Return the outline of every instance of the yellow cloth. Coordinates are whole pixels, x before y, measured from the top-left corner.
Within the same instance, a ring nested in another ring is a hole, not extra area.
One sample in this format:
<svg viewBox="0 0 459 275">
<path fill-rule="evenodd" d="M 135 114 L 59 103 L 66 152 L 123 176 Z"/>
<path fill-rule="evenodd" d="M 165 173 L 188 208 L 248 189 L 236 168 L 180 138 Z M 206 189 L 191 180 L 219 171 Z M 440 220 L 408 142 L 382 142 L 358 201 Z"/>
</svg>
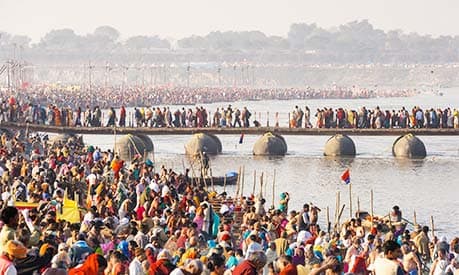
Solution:
<svg viewBox="0 0 459 275">
<path fill-rule="evenodd" d="M 11 240 L 7 242 L 4 248 L 4 252 L 11 256 L 12 256 L 15 258 L 22 259 L 26 257 L 27 255 L 27 249 L 21 242 L 13 240 Z"/>
<path fill-rule="evenodd" d="M 39 251 L 39 256 L 44 256 L 46 252 L 46 251 L 49 247 L 49 244 L 46 243 L 42 245 Z"/>
<path fill-rule="evenodd" d="M 310 269 L 309 269 L 302 265 L 298 265 L 296 266 L 297 270 L 297 274 L 300 275 L 308 275 L 310 273 Z"/>
<path fill-rule="evenodd" d="M 65 220 L 72 223 L 80 223 L 80 212 L 76 201 L 68 199 L 66 192 L 65 194 L 62 207 L 62 215 L 59 210 L 57 214 L 57 219 L 60 220 Z"/>
<path fill-rule="evenodd" d="M 196 259 L 198 255 L 196 248 L 192 247 L 189 247 L 182 256 L 179 262 L 178 266 L 183 266 L 185 264 L 186 260 L 191 259 Z"/>
</svg>

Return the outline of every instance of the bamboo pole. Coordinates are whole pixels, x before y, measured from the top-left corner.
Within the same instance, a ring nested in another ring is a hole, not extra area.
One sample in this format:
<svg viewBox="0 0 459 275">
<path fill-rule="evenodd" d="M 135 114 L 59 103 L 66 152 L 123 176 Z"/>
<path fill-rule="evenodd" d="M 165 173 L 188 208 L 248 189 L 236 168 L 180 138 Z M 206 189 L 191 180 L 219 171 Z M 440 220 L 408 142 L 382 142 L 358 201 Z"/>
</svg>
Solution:
<svg viewBox="0 0 459 275">
<path fill-rule="evenodd" d="M 200 183 L 200 181 L 198 178 L 198 183 L 196 183 L 196 177 L 197 179 L 196 174 L 194 169 L 194 165 L 192 164 L 191 163 L 192 175 L 192 185 L 194 180 L 194 184 L 196 185 Z"/>
<path fill-rule="evenodd" d="M 264 176 L 264 172 L 262 172 L 260 178 L 260 194 L 262 198 L 263 196 L 263 184 Z"/>
<path fill-rule="evenodd" d="M 416 226 L 417 224 L 417 217 L 416 212 L 414 209 L 413 216 L 413 221 Z"/>
<path fill-rule="evenodd" d="M 360 211 L 360 200 L 358 195 L 357 200 L 357 213 L 361 212 Z"/>
<path fill-rule="evenodd" d="M 203 158 L 203 154 L 204 153 L 200 152 L 200 156 L 201 170 L 201 176 L 203 181 L 205 185 L 206 191 L 207 189 L 207 183 L 206 181 L 207 172 L 204 167 Z M 204 173 L 205 171 L 206 173 Z"/>
<path fill-rule="evenodd" d="M 184 165 L 184 160 L 182 157 L 181 161 L 183 172 L 184 175 L 186 172 L 185 163 Z"/>
<path fill-rule="evenodd" d="M 264 185 L 264 193 L 266 197 L 267 195 L 267 191 L 268 183 L 267 185 L 268 181 L 268 173 L 265 174 Z"/>
<path fill-rule="evenodd" d="M 239 167 L 239 168 L 238 172 L 239 171 L 237 179 L 236 193 L 235 195 L 236 201 L 239 196 L 240 183 L 241 179 L 241 167 Z"/>
<path fill-rule="evenodd" d="M 374 202 L 373 191 L 371 188 L 370 195 L 370 200 L 371 216 L 371 223 L 373 227 L 374 215 Z"/>
<path fill-rule="evenodd" d="M 226 189 L 227 177 L 225 172 L 224 181 L 223 188 L 223 192 L 226 192 Z"/>
<path fill-rule="evenodd" d="M 241 181 L 241 197 L 242 197 L 244 193 L 245 179 L 245 166 L 243 165 L 240 171 L 242 174 L 240 179 Z"/>
<path fill-rule="evenodd" d="M 275 206 L 275 186 L 276 174 L 276 170 L 274 169 L 273 179 L 272 194 L 272 206 Z"/>
<path fill-rule="evenodd" d="M 431 231 L 432 237 L 434 240 L 435 236 L 435 233 L 434 220 L 433 216 L 430 217 L 431 225 Z"/>
<path fill-rule="evenodd" d="M 254 170 L 253 183 L 253 189 L 252 194 L 255 195 L 256 185 L 256 170 Z"/>
<path fill-rule="evenodd" d="M 336 192 L 335 203 L 335 215 L 334 220 L 336 224 L 337 220 L 339 212 L 339 191 Z"/>
<path fill-rule="evenodd" d="M 349 201 L 350 205 L 349 206 L 350 214 L 350 218 L 354 217 L 353 216 L 352 211 L 353 213 L 352 208 L 352 183 L 349 183 Z"/>
<path fill-rule="evenodd" d="M 345 204 L 343 204 L 340 211 L 339 212 L 337 219 L 337 221 L 336 225 L 337 231 L 339 231 L 340 223 L 340 219 L 343 213 L 345 206 Z"/>
<path fill-rule="evenodd" d="M 326 211 L 327 211 L 326 215 L 327 223 L 327 232 L 330 233 L 330 227 L 331 223 L 330 222 L 330 217 L 329 208 L 327 205 Z"/>
<path fill-rule="evenodd" d="M 212 168 L 209 168 L 211 183 L 212 190 L 215 192 L 215 188 L 213 178 L 212 172 Z M 226 179 L 226 174 L 225 177 Z"/>
</svg>

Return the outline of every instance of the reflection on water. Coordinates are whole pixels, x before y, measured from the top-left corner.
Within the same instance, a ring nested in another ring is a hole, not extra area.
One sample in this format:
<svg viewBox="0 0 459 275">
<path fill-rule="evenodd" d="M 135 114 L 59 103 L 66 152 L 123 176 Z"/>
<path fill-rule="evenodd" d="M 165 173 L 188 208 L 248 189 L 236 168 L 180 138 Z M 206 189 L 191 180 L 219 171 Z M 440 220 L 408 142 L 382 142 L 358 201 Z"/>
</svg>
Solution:
<svg viewBox="0 0 459 275">
<path fill-rule="evenodd" d="M 398 158 L 394 158 L 394 161 L 397 166 L 401 168 L 413 169 L 420 168 L 424 165 L 425 161 L 425 159 L 416 159 Z"/>
<path fill-rule="evenodd" d="M 286 157 L 284 156 L 255 156 L 254 154 L 253 159 L 256 160 L 260 161 L 264 160 L 275 161 L 278 160 L 276 161 L 281 161 Z"/>
<path fill-rule="evenodd" d="M 336 164 L 340 164 L 338 165 L 343 168 L 348 167 L 353 163 L 354 159 L 354 157 L 338 157 L 328 156 L 324 156 L 323 159 L 326 162 L 335 162 Z"/>
</svg>

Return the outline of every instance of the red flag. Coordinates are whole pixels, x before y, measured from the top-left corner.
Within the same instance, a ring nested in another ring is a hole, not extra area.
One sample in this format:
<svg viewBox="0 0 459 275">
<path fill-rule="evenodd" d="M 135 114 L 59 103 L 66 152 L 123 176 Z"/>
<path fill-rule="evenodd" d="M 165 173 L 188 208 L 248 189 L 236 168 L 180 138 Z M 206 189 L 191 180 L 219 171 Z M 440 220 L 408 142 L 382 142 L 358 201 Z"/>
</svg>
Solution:
<svg viewBox="0 0 459 275">
<path fill-rule="evenodd" d="M 350 182 L 350 173 L 349 169 L 346 169 L 342 175 L 341 174 L 341 179 L 347 184 L 351 183 Z"/>
</svg>

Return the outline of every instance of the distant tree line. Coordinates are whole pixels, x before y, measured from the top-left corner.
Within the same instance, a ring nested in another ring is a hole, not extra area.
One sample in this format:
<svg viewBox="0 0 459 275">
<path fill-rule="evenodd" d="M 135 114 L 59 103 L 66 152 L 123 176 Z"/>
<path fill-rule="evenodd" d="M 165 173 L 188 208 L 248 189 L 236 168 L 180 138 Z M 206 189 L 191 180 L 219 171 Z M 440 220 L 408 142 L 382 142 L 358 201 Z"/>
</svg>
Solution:
<svg viewBox="0 0 459 275">
<path fill-rule="evenodd" d="M 140 35 L 121 40 L 119 31 L 109 26 L 98 27 L 94 32 L 86 35 L 78 35 L 71 29 L 50 30 L 38 43 L 32 43 L 30 37 L 0 32 L 0 61 L 11 59 L 22 59 L 37 63 L 61 63 L 84 62 L 90 60 L 97 62 L 149 63 L 156 62 L 239 62 L 243 60 L 250 62 L 281 63 L 448 63 L 459 62 L 459 36 L 445 36 L 435 37 L 413 33 L 405 33 L 399 30 L 385 32 L 374 28 L 367 20 L 350 22 L 332 29 L 324 29 L 314 24 L 299 23 L 291 25 L 286 37 L 269 36 L 260 31 L 224 32 L 212 32 L 204 36 L 192 36 L 173 41 L 154 36 Z"/>
</svg>

